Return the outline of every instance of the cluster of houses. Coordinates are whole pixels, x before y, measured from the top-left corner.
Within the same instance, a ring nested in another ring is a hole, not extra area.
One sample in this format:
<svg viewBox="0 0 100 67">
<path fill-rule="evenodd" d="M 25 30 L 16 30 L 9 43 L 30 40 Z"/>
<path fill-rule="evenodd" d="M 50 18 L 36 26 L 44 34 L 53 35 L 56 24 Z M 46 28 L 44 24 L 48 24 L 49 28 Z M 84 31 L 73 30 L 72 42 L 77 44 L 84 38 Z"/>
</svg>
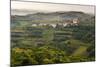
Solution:
<svg viewBox="0 0 100 67">
<path fill-rule="evenodd" d="M 60 25 L 64 27 L 68 26 L 69 25 L 78 25 L 79 21 L 80 20 L 76 18 L 74 19 L 68 20 L 58 23 L 33 23 L 32 25 L 33 27 L 42 26 L 47 26 L 48 25 L 53 27 L 54 28 L 58 25 Z"/>
</svg>

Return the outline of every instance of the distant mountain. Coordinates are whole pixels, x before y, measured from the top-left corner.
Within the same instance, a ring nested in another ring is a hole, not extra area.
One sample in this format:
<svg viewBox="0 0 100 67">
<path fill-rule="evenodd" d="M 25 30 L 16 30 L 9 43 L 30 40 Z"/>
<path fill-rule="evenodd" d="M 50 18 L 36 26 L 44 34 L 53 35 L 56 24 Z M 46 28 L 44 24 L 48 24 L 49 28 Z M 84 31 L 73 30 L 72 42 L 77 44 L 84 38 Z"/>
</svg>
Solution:
<svg viewBox="0 0 100 67">
<path fill-rule="evenodd" d="M 23 15 L 32 14 L 39 12 L 39 11 L 36 10 L 32 11 L 34 10 L 30 10 L 20 9 L 22 10 L 18 9 L 12 9 L 11 11 L 11 15 L 21 15 L 19 16 Z"/>
<path fill-rule="evenodd" d="M 87 14 L 83 12 L 79 12 L 73 11 L 66 12 L 60 11 L 62 12 L 52 12 L 48 13 L 38 12 L 35 13 L 35 11 L 33 14 L 29 14 L 22 16 L 24 15 L 12 15 L 11 18 L 13 24 L 13 22 L 22 21 L 27 21 L 31 23 L 57 23 L 62 22 L 67 20 L 71 20 L 75 18 L 78 18 L 81 23 L 89 24 L 93 23 L 93 26 L 95 21 L 95 16 L 90 14 Z"/>
<path fill-rule="evenodd" d="M 21 15 L 19 16 L 24 15 L 32 14 L 39 13 L 50 13 L 47 11 L 45 11 L 33 10 L 21 9 L 12 9 L 11 11 L 11 15 Z"/>
<path fill-rule="evenodd" d="M 24 12 L 23 10 L 22 10 L 19 12 L 23 11 L 24 13 L 26 12 L 29 12 L 33 14 L 29 14 L 22 16 L 24 15 L 14 15 L 10 16 L 13 18 L 11 19 L 22 20 L 43 20 L 41 21 L 45 20 L 46 22 L 46 20 L 50 21 L 51 20 L 62 20 L 71 19 L 75 18 L 86 19 L 91 17 L 91 15 L 81 12 L 69 11 L 71 12 L 57 12 L 45 13 L 34 11 L 35 12 L 31 11 L 27 11 Z M 17 13 L 19 11 L 18 9 Z M 15 9 L 14 11 L 16 11 Z"/>
</svg>

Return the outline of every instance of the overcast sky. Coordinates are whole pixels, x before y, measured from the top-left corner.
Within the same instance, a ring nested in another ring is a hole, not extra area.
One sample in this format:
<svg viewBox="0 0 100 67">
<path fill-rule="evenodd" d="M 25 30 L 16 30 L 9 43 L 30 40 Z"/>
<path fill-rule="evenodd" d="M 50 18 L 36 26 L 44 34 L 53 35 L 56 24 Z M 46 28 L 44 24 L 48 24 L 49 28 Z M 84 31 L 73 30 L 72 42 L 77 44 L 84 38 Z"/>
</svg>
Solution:
<svg viewBox="0 0 100 67">
<path fill-rule="evenodd" d="M 15 1 L 11 1 L 11 9 L 16 9 L 25 10 L 29 10 L 33 11 L 31 10 L 35 11 L 33 10 L 38 11 L 42 11 L 43 13 L 43 11 L 47 12 L 51 12 L 62 11 L 81 11 L 86 13 L 90 13 L 94 14 L 95 10 L 95 7 L 93 6 L 88 5 L 90 6 L 88 6 L 84 5 L 86 6 L 80 5 L 76 5 L 62 4 L 57 4 L 45 3 L 41 3 L 37 2 L 39 3 L 35 2 L 29 2 Z"/>
</svg>

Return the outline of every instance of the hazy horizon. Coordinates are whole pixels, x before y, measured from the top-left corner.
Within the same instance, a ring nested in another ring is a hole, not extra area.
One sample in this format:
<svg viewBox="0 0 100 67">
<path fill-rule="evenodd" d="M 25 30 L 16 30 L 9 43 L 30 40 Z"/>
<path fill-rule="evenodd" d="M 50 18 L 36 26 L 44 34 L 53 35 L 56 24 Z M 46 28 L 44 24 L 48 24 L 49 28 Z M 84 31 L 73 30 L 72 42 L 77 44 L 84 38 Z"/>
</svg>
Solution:
<svg viewBox="0 0 100 67">
<path fill-rule="evenodd" d="M 95 14 L 95 6 L 85 5 L 78 5 L 64 4 L 60 4 L 46 3 L 33 2 L 29 2 L 15 1 L 11 1 L 11 14 L 14 15 L 22 15 L 31 14 L 39 12 L 45 12 L 43 13 L 53 12 L 57 12 L 62 11 L 66 12 L 71 11 L 75 11 L 87 13 L 91 14 Z"/>
</svg>

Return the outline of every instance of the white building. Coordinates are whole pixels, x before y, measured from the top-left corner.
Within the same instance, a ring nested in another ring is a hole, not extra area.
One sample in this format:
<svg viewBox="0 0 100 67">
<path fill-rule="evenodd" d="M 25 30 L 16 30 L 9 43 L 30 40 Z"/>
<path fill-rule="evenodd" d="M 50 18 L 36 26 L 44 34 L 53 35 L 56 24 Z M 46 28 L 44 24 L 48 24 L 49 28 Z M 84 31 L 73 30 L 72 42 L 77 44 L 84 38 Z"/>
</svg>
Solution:
<svg viewBox="0 0 100 67">
<path fill-rule="evenodd" d="M 33 27 L 39 26 L 36 24 L 32 24 Z"/>
<path fill-rule="evenodd" d="M 51 25 L 54 29 L 57 25 L 58 24 L 50 24 L 50 27 Z"/>
<path fill-rule="evenodd" d="M 68 25 L 68 23 L 63 23 L 63 25 L 64 27 Z"/>
<path fill-rule="evenodd" d="M 77 19 L 73 19 L 73 23 L 75 24 L 79 23 L 79 20 Z"/>
</svg>

